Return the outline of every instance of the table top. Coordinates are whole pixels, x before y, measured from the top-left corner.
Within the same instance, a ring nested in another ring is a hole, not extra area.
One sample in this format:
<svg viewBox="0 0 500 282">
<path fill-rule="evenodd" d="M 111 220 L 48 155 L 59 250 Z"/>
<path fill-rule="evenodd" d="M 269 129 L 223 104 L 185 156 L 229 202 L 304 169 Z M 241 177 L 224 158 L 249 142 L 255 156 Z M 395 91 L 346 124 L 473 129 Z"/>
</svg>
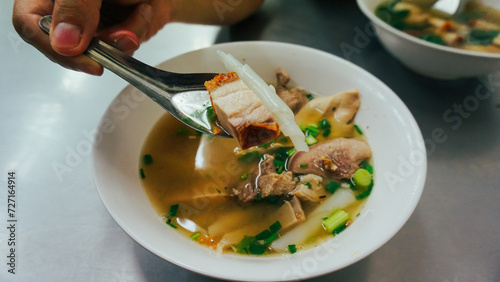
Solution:
<svg viewBox="0 0 500 282">
<path fill-rule="evenodd" d="M 500 281 L 500 88 L 500 73 L 460 81 L 444 82 L 423 77 L 408 70 L 386 52 L 375 37 L 366 32 L 371 27 L 353 1 L 304 0 L 268 0 L 259 12 L 247 20 L 230 27 L 177 24 L 168 25 L 138 51 L 135 57 L 153 66 L 177 55 L 217 43 L 248 40 L 263 40 L 287 42 L 313 47 L 349 60 L 375 75 L 395 91 L 412 112 L 424 136 L 428 152 L 428 175 L 421 201 L 405 226 L 387 243 L 371 255 L 349 267 L 310 281 Z M 12 1 L 1 1 L 0 6 L 0 48 L 3 57 L 0 66 L 0 164 L 1 170 L 0 215 L 0 255 L 3 259 L 0 269 L 0 281 L 217 281 L 180 268 L 152 254 L 127 236 L 113 220 L 99 198 L 92 175 L 90 152 L 81 154 L 64 173 L 56 169 L 86 136 L 86 132 L 96 128 L 101 117 L 112 99 L 128 84 L 109 72 L 98 78 L 67 70 L 51 62 L 17 36 L 11 24 Z M 16 188 L 15 222 L 8 222 L 8 172 L 15 172 Z M 16 260 L 15 274 L 8 273 L 9 252 L 10 224 L 15 224 Z M 473 99 L 479 92 L 489 97 L 483 100 Z M 364 31 L 362 39 L 358 34 Z"/>
</svg>

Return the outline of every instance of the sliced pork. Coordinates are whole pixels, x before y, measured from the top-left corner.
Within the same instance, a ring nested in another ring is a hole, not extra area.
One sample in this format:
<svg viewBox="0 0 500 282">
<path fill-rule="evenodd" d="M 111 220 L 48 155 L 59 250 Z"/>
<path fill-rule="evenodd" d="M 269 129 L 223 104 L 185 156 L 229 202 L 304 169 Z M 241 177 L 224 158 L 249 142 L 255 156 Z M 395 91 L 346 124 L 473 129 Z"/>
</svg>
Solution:
<svg viewBox="0 0 500 282">
<path fill-rule="evenodd" d="M 352 174 L 359 168 L 359 163 L 364 160 L 371 158 L 372 154 L 370 147 L 367 143 L 354 139 L 336 138 L 311 146 L 309 152 L 298 152 L 293 155 L 289 162 L 288 170 L 294 173 L 305 174 L 313 174 L 334 179 L 346 179 L 351 178 Z M 307 164 L 307 166 L 301 165 L 302 164 Z"/>
<path fill-rule="evenodd" d="M 228 131 L 239 143 L 243 150 L 258 145 L 264 144 L 277 137 L 280 133 L 279 126 L 272 116 L 259 99 L 233 71 L 227 74 L 221 74 L 217 76 L 212 80 L 205 83 L 205 85 L 210 94 L 212 105 L 217 116 L 218 121 L 222 127 Z"/>
</svg>

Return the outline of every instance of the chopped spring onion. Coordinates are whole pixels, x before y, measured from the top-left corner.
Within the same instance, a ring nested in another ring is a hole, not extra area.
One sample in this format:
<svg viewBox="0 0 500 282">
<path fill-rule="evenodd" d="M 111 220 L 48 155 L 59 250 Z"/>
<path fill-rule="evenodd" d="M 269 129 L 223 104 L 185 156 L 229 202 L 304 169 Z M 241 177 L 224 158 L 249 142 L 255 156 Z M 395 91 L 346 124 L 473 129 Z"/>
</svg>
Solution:
<svg viewBox="0 0 500 282">
<path fill-rule="evenodd" d="M 286 154 L 289 156 L 292 156 L 297 150 L 294 148 L 290 149 L 289 152 L 288 150 Z"/>
<path fill-rule="evenodd" d="M 321 126 L 317 123 L 309 123 L 308 128 L 313 128 L 317 129 Z"/>
<path fill-rule="evenodd" d="M 250 254 L 259 255 L 264 254 L 266 249 L 266 245 L 256 243 L 252 243 L 254 244 L 250 245 L 249 250 Z"/>
<path fill-rule="evenodd" d="M 236 246 L 238 254 L 239 253 L 248 253 L 247 250 L 257 239 L 255 237 L 251 236 L 244 236 L 244 237 Z"/>
<path fill-rule="evenodd" d="M 310 100 L 314 99 L 314 97 L 311 93 L 307 93 L 309 94 L 306 94 L 306 97 Z"/>
<path fill-rule="evenodd" d="M 176 205 L 172 205 L 170 208 L 169 212 L 169 216 L 170 218 L 175 217 L 179 206 L 177 203 Z"/>
<path fill-rule="evenodd" d="M 291 254 L 293 254 L 297 252 L 297 250 L 296 245 L 288 245 L 288 249 Z"/>
<path fill-rule="evenodd" d="M 177 229 L 177 226 L 176 226 L 169 221 L 167 221 L 166 224 L 175 229 Z"/>
<path fill-rule="evenodd" d="M 284 168 L 284 166 L 281 166 L 277 168 L 277 173 L 280 174 L 283 172 Z"/>
<path fill-rule="evenodd" d="M 275 232 L 273 233 L 265 239 L 265 243 L 268 244 L 272 243 L 275 240 L 279 237 L 278 233 Z"/>
<path fill-rule="evenodd" d="M 369 186 L 371 184 L 372 180 L 372 176 L 368 170 L 361 168 L 360 168 L 353 174 L 352 179 L 355 185 L 361 187 L 365 188 Z"/>
<path fill-rule="evenodd" d="M 274 233 L 280 230 L 282 227 L 281 223 L 278 221 L 277 221 L 274 223 L 269 227 L 270 231 Z"/>
<path fill-rule="evenodd" d="M 286 162 L 279 159 L 274 159 L 273 163 L 276 167 L 276 172 L 279 174 L 281 174 L 284 169 Z"/>
<path fill-rule="evenodd" d="M 316 138 L 314 136 L 310 135 L 308 135 L 305 139 L 306 144 L 310 146 L 316 144 L 318 142 Z"/>
<path fill-rule="evenodd" d="M 331 128 L 331 124 L 327 121 L 329 120 L 324 119 L 320 121 L 319 125 L 322 129 L 326 129 Z"/>
<path fill-rule="evenodd" d="M 324 130 L 322 134 L 323 137 L 326 137 L 330 135 L 331 131 L 332 130 L 328 128 Z"/>
<path fill-rule="evenodd" d="M 141 168 L 139 172 L 140 172 L 140 176 L 142 180 L 143 179 L 145 178 L 145 174 L 143 169 Z"/>
<path fill-rule="evenodd" d="M 258 240 L 264 240 L 268 238 L 272 233 L 267 229 L 263 231 L 254 237 Z"/>
<path fill-rule="evenodd" d="M 335 229 L 332 233 L 336 235 L 343 231 L 347 226 L 345 225 L 343 225 Z"/>
<path fill-rule="evenodd" d="M 239 177 L 243 180 L 245 180 L 248 176 L 249 175 L 245 172 Z"/>
<path fill-rule="evenodd" d="M 446 45 L 444 41 L 440 36 L 432 34 L 425 34 L 419 38 L 425 41 L 440 45 Z"/>
<path fill-rule="evenodd" d="M 326 190 L 332 192 L 330 193 L 335 193 L 337 190 L 338 189 L 340 188 L 340 184 L 334 181 L 333 181 L 329 183 L 325 186 L 325 188 Z"/>
<path fill-rule="evenodd" d="M 364 161 L 360 164 L 360 168 L 364 168 L 365 169 L 371 174 L 373 174 L 374 170 L 373 171 L 373 167 L 374 166 L 370 165 L 366 160 Z"/>
<path fill-rule="evenodd" d="M 190 237 L 192 240 L 196 240 L 197 239 L 202 235 L 198 232 L 195 233 L 190 236 Z"/>
<path fill-rule="evenodd" d="M 307 126 L 306 129 L 306 136 L 309 135 L 317 136 L 318 132 L 319 134 L 319 129 L 317 127 Z"/>
<path fill-rule="evenodd" d="M 153 159 L 151 155 L 149 154 L 147 154 L 143 156 L 143 160 L 144 164 L 149 164 L 153 163 Z"/>
<path fill-rule="evenodd" d="M 309 188 L 307 189 L 311 189 L 312 187 L 311 183 L 307 182 L 303 184 Z"/>
<path fill-rule="evenodd" d="M 300 164 L 299 167 L 306 167 L 309 165 L 306 163 L 302 164 Z"/>
<path fill-rule="evenodd" d="M 361 135 L 363 135 L 363 133 L 361 129 L 360 129 L 358 125 L 355 124 L 354 127 L 357 132 Z"/>
<path fill-rule="evenodd" d="M 217 187 L 216 190 L 218 193 L 222 193 L 221 192 Z"/>
<path fill-rule="evenodd" d="M 358 195 L 356 197 L 357 200 L 361 200 L 369 196 L 370 195 L 374 184 L 373 185 L 373 180 L 369 186 L 368 186 L 367 190 L 366 190 Z"/>
<path fill-rule="evenodd" d="M 323 221 L 323 225 L 326 230 L 331 233 L 332 233 L 337 229 L 342 226 L 343 226 L 351 219 L 348 213 L 343 210 L 339 209 L 340 210 L 337 210 L 332 214 L 325 220 Z"/>
<path fill-rule="evenodd" d="M 256 73 L 247 64 L 243 65 L 235 58 L 231 55 L 227 54 L 220 50 L 217 50 L 219 58 L 228 70 L 236 72 L 238 75 L 248 87 L 251 90 L 256 94 L 262 103 L 275 119 L 284 135 L 289 137 L 298 151 L 308 151 L 309 149 L 307 145 L 304 141 L 304 135 L 295 122 L 295 116 L 291 110 L 281 98 L 277 95 L 274 87 L 268 84 Z"/>
</svg>

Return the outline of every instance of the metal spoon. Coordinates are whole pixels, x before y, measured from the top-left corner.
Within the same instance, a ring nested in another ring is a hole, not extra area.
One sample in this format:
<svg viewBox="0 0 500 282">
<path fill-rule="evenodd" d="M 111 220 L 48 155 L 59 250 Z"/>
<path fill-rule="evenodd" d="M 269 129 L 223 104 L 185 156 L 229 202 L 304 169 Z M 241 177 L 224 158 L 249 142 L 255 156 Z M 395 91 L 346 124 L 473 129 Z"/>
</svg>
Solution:
<svg viewBox="0 0 500 282">
<path fill-rule="evenodd" d="M 217 124 L 215 131 L 207 114 L 207 110 L 211 105 L 209 95 L 204 86 L 204 82 L 212 79 L 218 74 L 214 73 L 204 73 L 182 74 L 165 71 L 152 67 L 137 60 L 115 48 L 95 38 L 93 38 L 84 54 L 125 80 L 141 91 L 179 120 L 194 129 L 200 132 L 221 137 L 233 137 Z M 41 18 L 39 25 L 45 32 L 49 33 L 52 17 L 53 16 L 49 15 Z"/>
</svg>

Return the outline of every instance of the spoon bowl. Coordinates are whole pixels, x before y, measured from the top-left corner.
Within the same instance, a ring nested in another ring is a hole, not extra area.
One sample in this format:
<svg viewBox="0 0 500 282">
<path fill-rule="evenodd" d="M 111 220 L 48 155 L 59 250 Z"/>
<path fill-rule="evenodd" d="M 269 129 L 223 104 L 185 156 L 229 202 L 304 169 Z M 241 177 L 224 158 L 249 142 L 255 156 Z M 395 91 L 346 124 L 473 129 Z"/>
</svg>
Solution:
<svg viewBox="0 0 500 282">
<path fill-rule="evenodd" d="M 137 60 L 100 40 L 93 38 L 84 54 L 125 80 L 149 97 L 176 118 L 190 127 L 202 133 L 213 135 L 219 137 L 232 137 L 226 130 L 216 123 L 212 124 L 209 120 L 207 109 L 211 107 L 211 102 L 203 82 L 213 79 L 218 73 L 174 73 L 158 69 L 143 63 Z M 41 18 L 39 25 L 45 32 L 49 33 L 52 19 L 52 15 L 48 15 Z"/>
</svg>

